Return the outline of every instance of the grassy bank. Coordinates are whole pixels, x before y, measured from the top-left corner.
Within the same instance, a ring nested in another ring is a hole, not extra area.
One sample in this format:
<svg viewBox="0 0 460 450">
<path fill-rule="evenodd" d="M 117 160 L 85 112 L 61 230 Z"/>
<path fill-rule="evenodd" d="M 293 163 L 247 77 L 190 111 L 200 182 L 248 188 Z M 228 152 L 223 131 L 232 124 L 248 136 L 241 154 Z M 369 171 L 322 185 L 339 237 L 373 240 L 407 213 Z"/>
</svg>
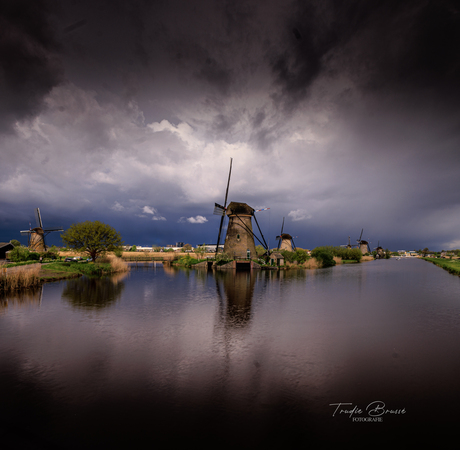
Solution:
<svg viewBox="0 0 460 450">
<path fill-rule="evenodd" d="M 9 292 L 29 288 L 40 285 L 40 267 L 35 267 L 27 269 L 22 267 L 12 272 L 8 273 L 2 271 L 0 278 L 0 292 Z"/>
<path fill-rule="evenodd" d="M 455 275 L 460 276 L 460 260 L 452 260 L 440 258 L 421 258 L 426 261 L 430 262 L 446 270 L 450 273 Z"/>
<path fill-rule="evenodd" d="M 15 270 L 3 271 L 0 275 L 0 292 L 9 292 L 29 288 L 35 286 L 45 281 L 54 281 L 62 279 L 73 278 L 84 275 L 91 276 L 100 276 L 129 271 L 129 264 L 112 255 L 110 255 L 104 258 L 100 258 L 97 263 L 85 262 L 54 262 L 31 268 L 23 267 L 19 267 Z"/>
<path fill-rule="evenodd" d="M 128 271 L 129 267 L 125 261 L 112 255 L 102 258 L 98 258 L 97 263 L 87 262 L 79 262 L 75 261 L 69 262 L 55 262 L 42 266 L 40 274 L 42 279 L 46 280 L 68 278 L 84 275 L 91 276 L 99 276 Z"/>
</svg>

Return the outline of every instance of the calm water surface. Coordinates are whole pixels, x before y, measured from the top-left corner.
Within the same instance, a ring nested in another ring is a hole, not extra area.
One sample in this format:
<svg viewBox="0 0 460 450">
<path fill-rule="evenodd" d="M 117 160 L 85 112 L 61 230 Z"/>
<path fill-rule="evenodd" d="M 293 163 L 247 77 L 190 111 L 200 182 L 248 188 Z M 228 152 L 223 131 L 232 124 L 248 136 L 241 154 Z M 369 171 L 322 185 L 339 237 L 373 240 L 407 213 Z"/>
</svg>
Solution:
<svg viewBox="0 0 460 450">
<path fill-rule="evenodd" d="M 104 448 L 123 446 L 131 448 L 168 448 L 178 443 L 213 448 L 329 448 L 333 445 L 353 444 L 354 448 L 413 448 L 417 444 L 441 445 L 452 440 L 460 415 L 460 279 L 427 262 L 412 259 L 378 261 L 311 271 L 210 272 L 165 268 L 160 264 L 133 265 L 130 273 L 100 280 L 79 279 L 47 284 L 37 291 L 0 300 L 0 448 Z M 382 414 L 381 405 L 393 412 Z"/>
</svg>

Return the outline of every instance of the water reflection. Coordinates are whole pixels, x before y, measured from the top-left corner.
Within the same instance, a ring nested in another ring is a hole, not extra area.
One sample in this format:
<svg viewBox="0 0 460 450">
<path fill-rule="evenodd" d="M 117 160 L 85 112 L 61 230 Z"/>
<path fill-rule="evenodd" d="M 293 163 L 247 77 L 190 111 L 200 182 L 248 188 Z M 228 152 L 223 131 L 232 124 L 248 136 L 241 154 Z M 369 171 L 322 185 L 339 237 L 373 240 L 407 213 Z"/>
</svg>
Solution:
<svg viewBox="0 0 460 450">
<path fill-rule="evenodd" d="M 62 298 L 67 300 L 74 308 L 81 309 L 102 309 L 110 306 L 120 299 L 122 293 L 125 287 L 123 280 L 127 275 L 127 273 L 121 273 L 111 277 L 95 278 L 90 278 L 84 277 L 77 279 L 68 280 L 62 292 Z"/>
<path fill-rule="evenodd" d="M 219 301 L 220 317 L 220 321 L 227 326 L 236 327 L 245 326 L 250 321 L 251 315 L 251 307 L 256 277 L 252 271 L 245 271 L 228 270 L 224 271 L 215 271 L 215 277 L 216 287 Z"/>
<path fill-rule="evenodd" d="M 0 295 L 0 315 L 6 313 L 8 309 L 14 308 L 15 309 L 22 308 L 37 307 L 41 305 L 43 294 L 43 285 L 31 288 L 26 290 L 5 294 Z"/>
<path fill-rule="evenodd" d="M 444 447 L 438 436 L 452 437 L 450 422 L 456 425 L 460 367 L 460 284 L 457 278 L 423 261 L 379 261 L 330 269 L 244 272 L 227 271 L 209 272 L 141 264 L 129 273 L 100 280 L 77 279 L 47 287 L 40 308 L 23 308 L 0 317 L 0 397 L 5 408 L 0 408 L 0 434 L 11 433 L 16 423 L 19 434 L 25 427 L 39 439 L 48 438 L 55 448 L 111 447 L 123 445 L 130 448 L 169 447 L 181 439 L 207 447 L 270 448 L 331 448 L 346 443 L 358 448 L 412 448 L 428 442 L 433 448 Z M 380 399 L 391 407 L 408 409 L 403 417 L 387 416 L 381 424 L 354 423 L 348 416 L 332 417 L 331 402 L 352 402 L 360 407 Z M 80 310 L 103 308 L 99 313 Z"/>
</svg>

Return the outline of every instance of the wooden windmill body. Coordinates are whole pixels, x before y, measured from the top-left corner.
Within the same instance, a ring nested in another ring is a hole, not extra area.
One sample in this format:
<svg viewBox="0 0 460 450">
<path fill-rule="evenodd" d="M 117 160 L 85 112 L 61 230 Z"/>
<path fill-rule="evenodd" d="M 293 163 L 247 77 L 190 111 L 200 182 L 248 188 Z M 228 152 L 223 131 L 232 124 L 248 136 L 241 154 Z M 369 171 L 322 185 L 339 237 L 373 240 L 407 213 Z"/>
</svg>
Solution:
<svg viewBox="0 0 460 450">
<path fill-rule="evenodd" d="M 378 245 L 375 249 L 376 253 L 376 258 L 380 259 L 383 258 L 384 258 L 384 250 L 379 244 L 379 242 L 378 241 Z"/>
<path fill-rule="evenodd" d="M 281 241 L 280 245 L 279 250 L 282 250 L 293 251 L 292 236 L 286 233 L 284 233 L 280 235 Z"/>
<path fill-rule="evenodd" d="M 286 250 L 291 252 L 296 250 L 295 244 L 294 243 L 293 238 L 291 235 L 287 233 L 283 233 L 284 225 L 284 216 L 283 219 L 280 235 L 275 238 L 278 240 L 278 246 L 277 250 Z"/>
<path fill-rule="evenodd" d="M 233 257 L 238 258 L 245 258 L 248 256 L 253 257 L 257 254 L 255 248 L 254 235 L 252 225 L 252 217 L 254 217 L 255 210 L 245 203 L 235 202 L 231 202 L 227 208 L 226 215 L 228 216 L 229 220 L 224 246 L 224 252 Z"/>
<path fill-rule="evenodd" d="M 358 247 L 361 251 L 363 255 L 366 253 L 371 253 L 369 245 L 369 241 L 363 240 L 362 239 L 363 229 L 362 229 L 360 237 L 357 241 L 358 243 Z"/>
<path fill-rule="evenodd" d="M 40 227 L 36 227 L 31 230 L 29 242 L 29 248 L 31 251 L 38 252 L 42 252 L 46 251 L 45 243 L 44 238 L 44 232 L 42 228 Z"/>
</svg>

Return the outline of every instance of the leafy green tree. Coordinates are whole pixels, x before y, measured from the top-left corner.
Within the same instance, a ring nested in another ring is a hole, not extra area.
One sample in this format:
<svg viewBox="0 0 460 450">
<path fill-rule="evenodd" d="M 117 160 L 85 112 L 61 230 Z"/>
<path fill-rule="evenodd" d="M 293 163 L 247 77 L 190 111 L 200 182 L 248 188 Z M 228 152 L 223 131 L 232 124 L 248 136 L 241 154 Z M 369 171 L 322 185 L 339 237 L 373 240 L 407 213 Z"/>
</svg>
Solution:
<svg viewBox="0 0 460 450">
<path fill-rule="evenodd" d="M 324 248 L 319 247 L 315 249 L 311 252 L 311 256 L 317 260 L 321 265 L 323 268 L 335 266 L 336 262 L 334 261 L 332 252 Z"/>
<path fill-rule="evenodd" d="M 300 264 L 302 264 L 307 261 L 310 257 L 306 250 L 301 249 L 297 248 L 294 253 L 294 261 L 296 261 Z"/>
<path fill-rule="evenodd" d="M 123 244 L 120 234 L 112 227 L 99 221 L 86 221 L 80 223 L 74 224 L 61 235 L 62 240 L 71 248 L 79 252 L 88 254 L 94 262 L 98 256 L 104 254 L 108 251 L 113 251 L 118 248 Z"/>
<path fill-rule="evenodd" d="M 261 245 L 258 245 L 255 247 L 256 249 L 257 256 L 261 256 L 265 254 L 266 253 L 266 249 Z"/>
<path fill-rule="evenodd" d="M 21 243 L 17 240 L 14 239 L 9 242 L 15 247 L 17 247 L 21 246 Z"/>
</svg>

